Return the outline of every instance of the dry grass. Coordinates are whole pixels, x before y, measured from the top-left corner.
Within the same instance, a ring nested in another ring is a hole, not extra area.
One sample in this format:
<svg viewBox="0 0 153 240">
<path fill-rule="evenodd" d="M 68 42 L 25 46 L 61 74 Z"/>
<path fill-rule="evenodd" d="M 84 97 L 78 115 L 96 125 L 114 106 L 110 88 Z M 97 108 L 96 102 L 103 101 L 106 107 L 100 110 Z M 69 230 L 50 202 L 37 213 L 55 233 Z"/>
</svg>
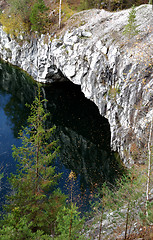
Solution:
<svg viewBox="0 0 153 240">
<path fill-rule="evenodd" d="M 153 240 L 153 226 L 143 227 L 141 226 L 137 229 L 138 233 L 133 233 L 129 235 L 131 236 L 128 236 L 127 240 Z M 118 240 L 122 240 L 125 238 L 118 238 Z"/>
</svg>

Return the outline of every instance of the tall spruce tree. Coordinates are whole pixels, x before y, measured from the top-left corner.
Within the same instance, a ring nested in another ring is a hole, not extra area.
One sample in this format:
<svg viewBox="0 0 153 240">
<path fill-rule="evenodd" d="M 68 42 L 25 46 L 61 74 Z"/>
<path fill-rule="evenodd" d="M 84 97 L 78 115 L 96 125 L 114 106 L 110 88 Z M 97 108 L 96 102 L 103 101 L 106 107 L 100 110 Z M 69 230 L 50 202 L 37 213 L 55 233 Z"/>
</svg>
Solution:
<svg viewBox="0 0 153 240">
<path fill-rule="evenodd" d="M 10 215 L 13 220 L 13 230 L 18 225 L 20 226 L 21 217 L 25 217 L 26 219 L 25 223 L 32 233 L 42 230 L 46 234 L 54 234 L 57 212 L 63 207 L 63 202 L 65 202 L 65 196 L 61 194 L 59 190 L 54 190 L 59 175 L 55 174 L 55 170 L 52 164 L 53 159 L 57 156 L 59 149 L 56 141 L 49 142 L 50 137 L 55 129 L 55 127 L 46 130 L 45 123 L 49 115 L 49 114 L 44 111 L 43 104 L 45 100 L 41 100 L 41 93 L 39 87 L 38 94 L 31 106 L 31 113 L 28 119 L 28 126 L 24 128 L 19 134 L 22 141 L 22 146 L 20 147 L 13 146 L 13 157 L 17 160 L 18 166 L 17 174 L 13 174 L 9 180 L 12 187 L 12 195 L 8 196 L 8 201 L 6 208 L 8 214 L 4 216 L 3 225 L 10 226 Z"/>
</svg>

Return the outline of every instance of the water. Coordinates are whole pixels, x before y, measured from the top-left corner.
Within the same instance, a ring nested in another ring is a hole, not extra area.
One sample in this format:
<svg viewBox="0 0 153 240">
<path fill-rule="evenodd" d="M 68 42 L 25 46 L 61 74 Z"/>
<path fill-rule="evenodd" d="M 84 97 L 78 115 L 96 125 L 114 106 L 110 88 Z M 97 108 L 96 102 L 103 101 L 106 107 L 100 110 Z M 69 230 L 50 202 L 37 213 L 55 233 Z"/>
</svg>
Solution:
<svg viewBox="0 0 153 240">
<path fill-rule="evenodd" d="M 117 154 L 110 151 L 110 131 L 108 121 L 100 115 L 97 108 L 94 103 L 86 99 L 80 89 L 80 87 L 69 82 L 65 82 L 61 83 L 55 83 L 51 85 L 42 87 L 42 91 L 45 97 L 48 101 L 46 107 L 49 112 L 51 112 L 51 122 L 47 122 L 50 127 L 55 123 L 56 127 L 55 138 L 58 139 L 61 147 L 60 156 L 55 160 L 56 172 L 64 172 L 59 182 L 59 186 L 66 195 L 70 193 L 70 185 L 68 178 L 71 170 L 75 172 L 76 176 L 73 188 L 73 199 L 77 202 L 80 209 L 87 209 L 89 200 L 93 198 L 93 193 L 105 180 L 109 182 L 113 183 L 122 170 Z M 32 79 L 18 69 L 2 63 L 0 65 L 0 155 L 1 171 L 4 172 L 4 178 L 1 185 L 1 204 L 4 200 L 4 197 L 9 188 L 7 181 L 7 177 L 11 172 L 15 172 L 16 168 L 14 159 L 12 157 L 12 145 L 14 144 L 20 146 L 21 142 L 17 137 L 22 125 L 25 126 L 29 111 L 25 106 L 25 102 L 32 103 L 36 93 L 36 86 Z"/>
</svg>

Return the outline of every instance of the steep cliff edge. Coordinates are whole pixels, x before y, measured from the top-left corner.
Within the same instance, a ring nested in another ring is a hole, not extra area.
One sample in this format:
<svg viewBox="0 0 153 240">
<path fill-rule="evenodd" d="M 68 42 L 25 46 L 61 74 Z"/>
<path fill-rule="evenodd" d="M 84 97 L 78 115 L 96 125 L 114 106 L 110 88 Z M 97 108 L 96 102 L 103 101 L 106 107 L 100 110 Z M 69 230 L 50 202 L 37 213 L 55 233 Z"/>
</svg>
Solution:
<svg viewBox="0 0 153 240">
<path fill-rule="evenodd" d="M 29 40 L 24 40 L 21 35 L 17 40 L 13 39 L 5 33 L 0 26 L 0 57 L 4 60 L 20 67 L 26 71 L 38 81 L 45 82 L 60 81 L 66 78 L 76 84 L 81 85 L 81 89 L 85 96 L 95 103 L 98 107 L 100 114 L 104 116 L 109 120 L 111 132 L 111 143 L 112 149 L 118 151 L 125 164 L 131 164 L 134 162 L 143 162 L 146 157 L 146 146 L 148 139 L 149 126 L 153 115 L 153 14 L 151 5 L 143 5 L 136 8 L 136 17 L 139 33 L 138 35 L 129 39 L 123 35 L 124 27 L 127 23 L 130 9 L 113 13 L 102 10 L 89 10 L 75 15 L 69 20 L 68 24 L 58 37 L 53 39 L 49 35 L 45 36 L 43 35 L 38 39 L 34 38 Z"/>
</svg>

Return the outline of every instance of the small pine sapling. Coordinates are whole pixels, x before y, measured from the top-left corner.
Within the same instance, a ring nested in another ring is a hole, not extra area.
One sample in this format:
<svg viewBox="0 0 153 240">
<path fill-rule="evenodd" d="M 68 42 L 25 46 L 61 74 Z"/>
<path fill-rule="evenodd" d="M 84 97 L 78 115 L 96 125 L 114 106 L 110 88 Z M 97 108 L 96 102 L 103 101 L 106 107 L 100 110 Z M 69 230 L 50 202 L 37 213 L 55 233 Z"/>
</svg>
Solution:
<svg viewBox="0 0 153 240">
<path fill-rule="evenodd" d="M 102 188 L 98 197 L 99 199 L 97 204 L 93 208 L 96 214 L 96 220 L 98 218 L 99 225 L 99 229 L 98 240 L 105 239 L 107 237 L 102 235 L 106 230 L 106 226 L 108 232 L 109 225 L 112 229 L 112 223 L 115 231 L 111 230 L 112 234 L 117 234 L 118 231 L 124 231 L 124 239 L 128 239 L 128 235 L 132 231 L 135 220 L 139 218 L 139 213 L 141 210 L 142 199 L 144 192 L 142 189 L 142 183 L 144 184 L 145 180 L 143 174 L 138 174 L 133 168 L 131 171 L 127 171 L 128 174 L 124 175 L 121 179 L 118 180 L 115 186 L 108 187 L 105 182 Z M 107 226 L 104 225 L 104 220 L 107 219 Z"/>
<path fill-rule="evenodd" d="M 133 4 L 131 11 L 129 13 L 128 19 L 128 23 L 125 27 L 123 33 L 123 34 L 128 36 L 129 38 L 138 34 L 139 32 L 139 30 L 137 30 L 138 25 L 136 23 L 136 10 L 134 5 Z"/>
<path fill-rule="evenodd" d="M 58 235 L 56 239 L 57 240 L 64 239 L 71 240 L 80 239 L 85 239 L 84 235 L 82 234 L 81 233 L 81 232 L 83 228 L 84 220 L 85 219 L 80 217 L 80 211 L 79 213 L 78 208 L 76 205 L 73 201 L 73 188 L 76 177 L 75 173 L 72 171 L 71 171 L 68 178 L 70 186 L 70 192 L 71 190 L 70 197 L 70 206 L 64 206 L 64 208 L 58 213 L 57 220 L 57 231 Z"/>
<path fill-rule="evenodd" d="M 139 218 L 139 214 L 141 210 L 141 206 L 144 193 L 144 192 L 142 188 L 142 184 L 144 184 L 145 180 L 145 179 L 144 175 L 140 172 L 136 171 L 138 170 L 133 168 L 132 169 L 128 171 L 128 175 L 123 176 L 122 180 L 117 183 L 117 187 L 118 189 L 114 196 L 116 211 L 116 216 L 117 218 L 121 218 L 121 222 L 122 222 L 121 226 L 123 229 L 125 225 L 124 238 L 124 239 L 128 239 L 128 234 L 130 234 L 132 230 L 134 221 Z"/>
</svg>

